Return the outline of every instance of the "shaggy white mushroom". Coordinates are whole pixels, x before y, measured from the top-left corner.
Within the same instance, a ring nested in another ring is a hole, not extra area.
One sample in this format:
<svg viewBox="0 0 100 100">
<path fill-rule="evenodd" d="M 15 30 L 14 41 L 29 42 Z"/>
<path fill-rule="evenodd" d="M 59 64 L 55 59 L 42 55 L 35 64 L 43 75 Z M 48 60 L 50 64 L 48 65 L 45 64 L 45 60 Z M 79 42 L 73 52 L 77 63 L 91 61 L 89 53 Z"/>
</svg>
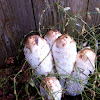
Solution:
<svg viewBox="0 0 100 100">
<path fill-rule="evenodd" d="M 67 87 L 66 90 L 69 95 L 75 96 L 81 94 L 84 88 L 88 81 L 88 78 L 91 71 L 93 75 L 95 68 L 95 60 L 96 56 L 94 52 L 90 49 L 86 48 L 85 48 L 80 51 L 78 53 L 76 57 L 76 63 L 72 73 L 72 78 L 68 79 L 67 83 Z"/>
<path fill-rule="evenodd" d="M 51 30 L 46 34 L 44 38 L 49 44 L 49 45 L 51 49 L 55 41 L 58 37 L 62 35 L 60 32 L 54 29 Z M 55 67 L 54 70 L 56 73 Z M 52 56 L 53 58 L 53 53 Z M 51 52 L 52 52 L 52 51 L 51 50 Z"/>
<path fill-rule="evenodd" d="M 40 91 L 41 95 L 46 99 L 44 100 L 61 100 L 62 94 L 62 90 L 59 80 L 54 77 L 45 77 L 40 86 Z"/>
<path fill-rule="evenodd" d="M 46 40 L 37 35 L 32 35 L 34 36 L 29 36 L 27 40 L 26 41 L 24 48 L 24 54 L 26 59 L 30 65 L 34 70 L 36 74 L 43 75 L 47 76 L 50 72 L 51 74 L 51 72 L 53 68 L 52 59 L 53 61 L 52 56 L 50 50 L 49 44 L 48 44 Z"/>
<path fill-rule="evenodd" d="M 49 43 L 50 47 L 51 48 L 55 40 L 60 36 L 61 36 L 61 33 L 58 31 L 53 29 L 51 30 L 45 35 L 44 39 Z"/>
<path fill-rule="evenodd" d="M 62 76 L 60 77 L 65 79 L 66 77 L 66 75 L 70 75 L 72 71 L 75 61 L 77 53 L 76 44 L 76 43 L 70 36 L 66 35 L 60 35 L 62 36 L 58 37 L 54 43 L 54 44 L 52 48 L 53 55 L 55 63 L 56 69 L 59 75 L 60 73 Z M 64 86 L 64 80 L 62 79 L 60 79 L 61 85 Z"/>
</svg>

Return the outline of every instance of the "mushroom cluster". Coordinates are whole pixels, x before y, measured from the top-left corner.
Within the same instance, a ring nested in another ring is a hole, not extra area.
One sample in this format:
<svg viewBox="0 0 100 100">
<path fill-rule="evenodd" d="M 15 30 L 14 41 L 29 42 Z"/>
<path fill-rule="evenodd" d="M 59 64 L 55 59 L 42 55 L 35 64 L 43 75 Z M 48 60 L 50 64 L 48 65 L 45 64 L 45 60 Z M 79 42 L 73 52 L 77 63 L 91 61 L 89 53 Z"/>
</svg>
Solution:
<svg viewBox="0 0 100 100">
<path fill-rule="evenodd" d="M 64 35 L 62 35 L 59 31 L 55 30 L 50 30 L 44 37 L 44 39 L 41 37 L 37 35 L 29 36 L 26 41 L 24 48 L 24 54 L 26 59 L 34 71 L 35 74 L 40 76 L 44 75 L 43 80 L 40 85 L 40 91 L 42 96 L 48 100 L 53 100 L 53 99 L 57 100 L 61 100 L 62 91 L 62 87 L 64 86 L 68 95 L 75 96 L 81 94 L 86 85 L 88 81 L 89 74 L 92 73 L 93 75 L 95 68 L 95 60 L 96 56 L 94 52 L 91 49 L 85 48 L 81 50 L 77 53 L 77 50 L 76 43 L 73 38 L 66 34 Z M 55 71 L 55 69 L 57 74 L 58 72 L 59 77 L 59 81 L 55 76 L 53 77 L 48 76 L 48 74 L 52 74 L 52 76 L 54 75 Z"/>
</svg>

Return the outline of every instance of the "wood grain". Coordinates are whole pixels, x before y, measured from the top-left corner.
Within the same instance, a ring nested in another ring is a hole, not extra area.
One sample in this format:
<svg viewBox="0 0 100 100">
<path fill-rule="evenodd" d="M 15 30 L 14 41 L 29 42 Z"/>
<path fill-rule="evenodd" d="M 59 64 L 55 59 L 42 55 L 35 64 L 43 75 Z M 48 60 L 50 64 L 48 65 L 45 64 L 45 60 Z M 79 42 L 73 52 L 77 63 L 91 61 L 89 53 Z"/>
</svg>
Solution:
<svg viewBox="0 0 100 100">
<path fill-rule="evenodd" d="M 70 7 L 71 9 L 68 11 L 66 11 L 72 15 L 75 15 L 81 13 L 82 13 L 81 15 L 81 19 L 86 20 L 86 15 L 88 4 L 88 0 L 65 0 L 58 2 L 60 0 L 33 0 L 33 4 L 35 17 L 37 28 L 39 28 L 39 22 L 41 15 L 43 12 L 48 6 L 49 5 L 51 5 L 55 3 L 55 2 L 59 4 L 61 7 L 62 5 L 62 9 L 66 7 Z M 64 23 L 65 21 L 61 16 L 65 14 L 61 12 L 61 11 L 62 10 L 58 11 L 59 7 L 55 5 L 54 5 L 52 6 L 46 10 L 43 17 L 42 16 L 41 27 L 42 25 L 41 30 L 44 26 L 46 28 L 50 27 L 49 28 L 53 26 L 58 30 L 62 32 L 64 31 L 62 29 L 63 27 L 62 28 L 63 24 L 62 26 L 63 22 L 65 26 L 66 23 Z M 71 34 L 71 30 L 72 30 L 70 26 L 67 26 L 66 30 L 66 34 L 68 32 L 70 34 Z M 79 20 L 77 20 L 77 24 L 80 24 L 82 27 L 83 23 L 83 22 Z M 77 30 L 78 29 L 80 32 L 81 30 L 81 28 L 77 26 L 76 26 L 73 24 Z M 67 15 L 66 18 L 68 17 Z M 59 14 L 60 11 L 60 15 Z"/>
<path fill-rule="evenodd" d="M 15 56 L 17 53 L 18 47 L 21 40 L 24 36 L 26 34 L 30 31 L 35 29 L 34 17 L 32 7 L 31 0 L 0 0 L 0 50 L 1 48 L 0 55 L 0 67 L 3 63 L 4 65 L 4 59 L 11 56 Z"/>
<path fill-rule="evenodd" d="M 70 26 L 69 24 L 67 27 L 67 32 L 65 33 L 67 33 L 73 36 L 73 37 L 77 37 L 77 35 L 81 33 L 82 27 L 84 24 L 81 20 L 81 18 L 84 22 L 86 19 L 86 15 L 88 4 L 88 0 L 68 0 L 67 2 L 67 6 L 71 8 L 69 11 L 71 15 L 72 16 L 70 17 L 74 16 L 73 18 L 75 19 L 75 15 L 76 17 L 76 21 L 74 20 L 73 19 Z"/>
<path fill-rule="evenodd" d="M 96 9 L 94 8 L 99 8 L 100 10 L 100 0 L 89 0 L 88 9 L 87 13 L 88 12 L 89 12 L 91 17 L 90 19 L 87 14 L 87 18 L 86 21 L 91 28 L 94 24 L 94 26 L 100 24 L 100 13 L 97 13 Z"/>
<path fill-rule="evenodd" d="M 40 23 L 41 23 L 41 29 L 42 29 L 46 28 L 44 29 L 48 28 L 51 29 L 49 28 L 54 28 L 60 31 L 62 30 L 59 24 L 61 21 L 59 20 L 58 9 L 57 5 L 54 3 L 58 3 L 62 6 L 66 6 L 66 1 L 68 0 L 64 0 L 60 2 L 58 1 L 60 0 L 33 0 L 33 6 L 36 23 L 37 29 L 39 29 L 39 22 L 42 14 L 43 14 L 42 19 Z M 45 12 L 43 15 L 44 10 Z M 46 32 L 49 30 L 45 31 Z"/>
</svg>

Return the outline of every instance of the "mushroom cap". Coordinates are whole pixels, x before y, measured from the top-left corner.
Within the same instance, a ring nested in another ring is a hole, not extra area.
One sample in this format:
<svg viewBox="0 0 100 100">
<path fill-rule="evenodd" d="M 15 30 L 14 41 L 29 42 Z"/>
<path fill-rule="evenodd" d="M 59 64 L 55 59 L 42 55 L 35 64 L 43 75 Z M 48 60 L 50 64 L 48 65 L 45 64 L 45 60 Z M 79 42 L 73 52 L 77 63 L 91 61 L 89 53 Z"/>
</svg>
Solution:
<svg viewBox="0 0 100 100">
<path fill-rule="evenodd" d="M 59 80 L 54 77 L 45 77 L 40 86 L 40 90 L 41 94 L 43 97 L 47 97 L 48 100 L 61 100 L 62 92 L 62 90 Z"/>
<path fill-rule="evenodd" d="M 67 47 L 67 48 L 70 47 L 70 45 L 73 45 L 73 46 L 76 45 L 76 42 L 73 39 L 73 38 L 66 34 L 65 35 L 61 35 L 60 37 L 58 37 L 58 39 L 56 40 L 56 45 L 58 48 L 62 49 Z M 74 45 L 73 44 L 74 44 Z"/>
<path fill-rule="evenodd" d="M 71 37 L 67 35 L 60 35 L 62 36 L 58 37 L 54 43 L 53 47 L 52 48 L 53 56 L 55 63 L 56 68 L 58 73 L 64 75 L 72 74 L 71 73 L 75 62 L 77 51 L 76 46 L 76 42 Z M 65 77 L 66 79 L 66 76 L 60 76 L 64 78 Z"/>
<path fill-rule="evenodd" d="M 32 35 L 34 36 L 29 36 L 26 41 L 24 48 L 24 54 L 26 59 L 30 65 L 35 71 L 35 73 L 38 73 L 40 75 L 47 75 L 51 72 L 53 67 L 52 60 L 53 60 L 52 57 L 50 50 L 49 44 L 48 44 L 46 40 L 37 35 Z"/>
<path fill-rule="evenodd" d="M 83 70 L 84 71 L 84 75 L 85 73 L 87 76 L 91 73 L 87 73 L 90 72 L 94 73 L 95 67 L 95 62 L 96 56 L 94 52 L 90 49 L 86 48 L 85 48 L 81 50 L 80 50 L 77 55 L 76 58 L 76 67 L 77 67 Z"/>
<path fill-rule="evenodd" d="M 77 55 L 76 58 L 76 63 L 74 68 L 73 69 L 72 73 L 71 74 L 74 79 L 74 80 L 70 78 L 70 79 L 67 80 L 67 85 L 66 90 L 69 95 L 75 96 L 81 94 L 84 88 L 88 81 L 88 76 L 89 78 L 88 74 L 89 75 L 91 70 L 92 74 L 93 73 L 95 69 L 95 60 L 96 56 L 94 52 L 90 49 L 86 48 L 85 48 L 81 50 L 80 50 Z"/>
<path fill-rule="evenodd" d="M 60 36 L 61 36 L 61 33 L 58 31 L 53 29 L 51 30 L 45 35 L 44 39 L 49 43 L 50 47 L 51 48 L 55 40 Z"/>
</svg>

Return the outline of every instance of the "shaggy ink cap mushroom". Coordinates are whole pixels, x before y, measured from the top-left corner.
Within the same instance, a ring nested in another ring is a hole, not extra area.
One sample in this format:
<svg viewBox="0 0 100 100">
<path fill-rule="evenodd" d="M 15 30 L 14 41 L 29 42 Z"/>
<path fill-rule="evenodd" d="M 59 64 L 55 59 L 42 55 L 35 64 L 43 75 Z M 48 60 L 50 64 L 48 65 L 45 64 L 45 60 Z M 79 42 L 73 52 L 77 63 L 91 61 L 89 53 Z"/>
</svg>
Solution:
<svg viewBox="0 0 100 100">
<path fill-rule="evenodd" d="M 43 97 L 48 100 L 61 100 L 62 92 L 62 90 L 59 80 L 54 77 L 45 77 L 40 86 L 40 92 Z"/>
<path fill-rule="evenodd" d="M 49 44 L 48 44 L 46 40 L 41 37 L 37 35 L 32 35 L 34 36 L 29 36 L 26 41 L 24 48 L 24 54 L 26 59 L 35 72 L 37 74 L 41 75 L 45 75 L 47 76 L 50 72 L 51 74 L 51 72 L 53 68 L 52 59 L 53 61 L 52 56 L 50 50 Z"/>
<path fill-rule="evenodd" d="M 74 96 L 81 94 L 84 89 L 86 84 L 87 84 L 90 72 L 92 72 L 93 75 L 95 68 L 95 62 L 96 56 L 94 52 L 90 49 L 86 48 L 85 48 L 81 50 L 80 50 L 77 55 L 76 58 L 76 63 L 74 69 L 73 67 L 72 77 L 75 79 L 71 79 L 71 78 L 67 80 L 67 86 L 66 90 L 69 95 Z"/>
<path fill-rule="evenodd" d="M 82 50 L 78 52 L 76 59 L 76 66 L 77 66 L 85 70 L 89 70 L 87 71 L 94 73 L 95 68 L 95 64 L 96 54 L 93 52 L 94 51 L 88 48 L 86 48 L 82 49 Z M 88 75 L 91 73 L 88 74 L 87 72 L 86 75 Z"/>
<path fill-rule="evenodd" d="M 76 46 L 76 42 L 71 37 L 67 35 L 60 35 L 62 36 L 58 37 L 54 43 L 53 47 L 52 48 L 53 55 L 55 63 L 55 64 L 58 74 L 67 75 L 71 74 L 75 61 L 77 52 Z M 65 77 L 63 76 L 60 77 L 66 78 L 66 75 Z"/>
<path fill-rule="evenodd" d="M 65 80 L 67 77 L 67 75 L 70 75 L 72 71 L 75 61 L 77 52 L 76 43 L 73 39 L 73 37 L 72 39 L 69 35 L 65 34 L 66 35 L 62 35 L 57 38 L 53 45 L 52 49 L 53 57 L 55 62 L 55 66 L 58 73 L 59 75 L 60 73 L 60 82 L 62 86 L 64 86 Z"/>
</svg>

